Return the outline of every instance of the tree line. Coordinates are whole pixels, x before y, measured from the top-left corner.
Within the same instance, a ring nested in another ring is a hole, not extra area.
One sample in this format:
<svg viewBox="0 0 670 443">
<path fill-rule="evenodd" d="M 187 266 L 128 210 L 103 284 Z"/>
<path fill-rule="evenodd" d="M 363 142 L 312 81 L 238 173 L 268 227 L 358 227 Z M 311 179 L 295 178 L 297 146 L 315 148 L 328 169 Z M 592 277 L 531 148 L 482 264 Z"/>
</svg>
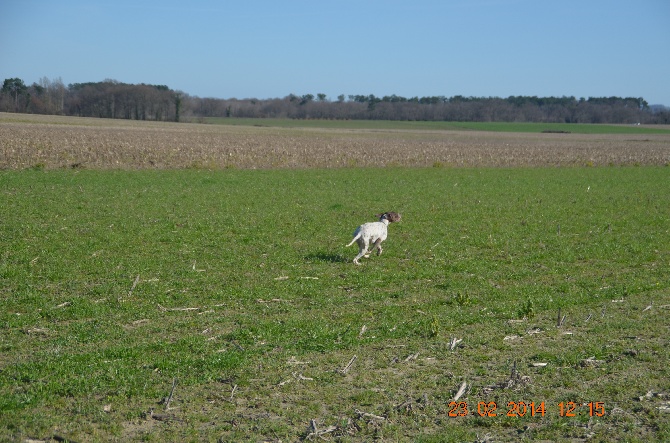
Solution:
<svg viewBox="0 0 670 443">
<path fill-rule="evenodd" d="M 202 121 L 209 117 L 379 120 L 436 121 L 599 123 L 624 124 L 670 124 L 670 108 L 662 106 L 650 106 L 642 97 L 591 97 L 587 98 L 563 97 L 512 96 L 506 98 L 496 97 L 436 96 L 416 97 L 361 95 L 340 95 L 332 101 L 324 93 L 299 95 L 291 94 L 283 98 L 261 99 L 234 99 L 202 98 L 173 90 L 165 85 L 127 84 L 113 80 L 65 85 L 60 78 L 52 80 L 45 77 L 28 86 L 19 78 L 5 79 L 0 94 L 0 111 L 107 118 L 166 121 Z"/>
<path fill-rule="evenodd" d="M 52 81 L 45 77 L 38 82 L 28 86 L 19 78 L 4 79 L 0 95 L 0 111 L 107 118 L 167 121 L 180 121 L 181 94 L 164 85 L 127 84 L 112 80 L 106 80 L 102 82 L 80 83 L 71 84 L 66 87 L 60 78 Z"/>
</svg>

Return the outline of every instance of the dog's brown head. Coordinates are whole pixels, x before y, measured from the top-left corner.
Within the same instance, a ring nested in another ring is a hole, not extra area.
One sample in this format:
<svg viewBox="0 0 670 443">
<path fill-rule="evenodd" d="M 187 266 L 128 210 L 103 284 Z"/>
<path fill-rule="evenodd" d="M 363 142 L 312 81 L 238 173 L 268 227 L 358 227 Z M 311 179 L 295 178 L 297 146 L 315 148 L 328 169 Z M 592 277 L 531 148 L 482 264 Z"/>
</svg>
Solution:
<svg viewBox="0 0 670 443">
<path fill-rule="evenodd" d="M 380 214 L 377 214 L 376 217 L 378 217 L 381 221 L 381 219 L 385 219 L 389 221 L 390 222 L 396 222 L 400 221 L 401 217 L 399 213 L 391 211 Z"/>
</svg>

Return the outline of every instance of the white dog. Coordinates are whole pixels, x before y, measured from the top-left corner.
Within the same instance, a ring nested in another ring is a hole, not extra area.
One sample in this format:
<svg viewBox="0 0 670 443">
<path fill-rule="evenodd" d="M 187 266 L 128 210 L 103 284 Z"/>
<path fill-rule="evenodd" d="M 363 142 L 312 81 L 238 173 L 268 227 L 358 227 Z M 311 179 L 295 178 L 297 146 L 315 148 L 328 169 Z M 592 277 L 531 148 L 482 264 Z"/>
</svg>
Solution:
<svg viewBox="0 0 670 443">
<path fill-rule="evenodd" d="M 359 259 L 364 256 L 368 258 L 373 251 L 377 248 L 377 255 L 382 255 L 382 249 L 381 244 L 387 237 L 387 227 L 390 222 L 396 222 L 401 219 L 401 215 L 395 212 L 386 212 L 375 216 L 380 218 L 378 222 L 372 222 L 363 224 L 358 227 L 354 233 L 354 237 L 347 247 L 356 242 L 359 247 L 359 253 L 352 261 L 359 266 Z M 368 246 L 372 243 L 372 249 L 368 252 Z"/>
</svg>

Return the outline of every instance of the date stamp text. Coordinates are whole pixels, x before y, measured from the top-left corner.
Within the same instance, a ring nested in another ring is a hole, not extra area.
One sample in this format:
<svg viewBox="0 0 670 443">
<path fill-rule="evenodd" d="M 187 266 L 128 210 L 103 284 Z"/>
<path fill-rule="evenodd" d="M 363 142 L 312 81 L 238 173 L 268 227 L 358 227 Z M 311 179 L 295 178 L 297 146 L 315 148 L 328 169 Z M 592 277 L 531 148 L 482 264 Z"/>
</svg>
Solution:
<svg viewBox="0 0 670 443">
<path fill-rule="evenodd" d="M 470 415 L 477 415 L 481 417 L 495 417 L 499 416 L 516 417 L 543 417 L 547 414 L 556 414 L 561 417 L 575 417 L 581 414 L 587 414 L 592 417 L 602 417 L 606 414 L 605 403 L 600 401 L 594 401 L 586 403 L 579 403 L 571 401 L 561 402 L 557 404 L 547 405 L 545 401 L 539 402 L 509 401 L 504 407 L 499 407 L 498 403 L 494 401 L 480 401 L 476 404 L 470 404 L 465 401 L 453 401 L 449 403 L 448 417 L 464 417 Z"/>
</svg>

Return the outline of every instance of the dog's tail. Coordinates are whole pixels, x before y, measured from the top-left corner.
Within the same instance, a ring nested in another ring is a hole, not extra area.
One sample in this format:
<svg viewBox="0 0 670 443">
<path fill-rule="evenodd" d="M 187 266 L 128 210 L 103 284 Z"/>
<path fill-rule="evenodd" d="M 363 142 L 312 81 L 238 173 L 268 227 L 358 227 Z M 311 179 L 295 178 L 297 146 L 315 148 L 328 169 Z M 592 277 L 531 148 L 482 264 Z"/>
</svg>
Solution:
<svg viewBox="0 0 670 443">
<path fill-rule="evenodd" d="M 355 243 L 361 236 L 361 234 L 362 233 L 358 232 L 350 243 L 346 245 L 348 247 Z"/>
</svg>

